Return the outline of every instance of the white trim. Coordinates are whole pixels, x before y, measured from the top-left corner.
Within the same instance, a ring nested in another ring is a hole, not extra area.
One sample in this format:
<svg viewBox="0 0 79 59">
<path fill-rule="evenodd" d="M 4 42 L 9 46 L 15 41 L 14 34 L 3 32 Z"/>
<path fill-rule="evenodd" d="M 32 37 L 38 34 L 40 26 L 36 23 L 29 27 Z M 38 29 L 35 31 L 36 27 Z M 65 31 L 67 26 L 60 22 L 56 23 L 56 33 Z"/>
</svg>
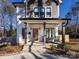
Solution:
<svg viewBox="0 0 79 59">
<path fill-rule="evenodd" d="M 60 14 L 59 10 L 60 12 L 59 8 L 59 4 L 57 7 L 57 16 L 58 18 Z"/>
<path fill-rule="evenodd" d="M 17 43 L 22 44 L 23 44 L 22 35 L 22 22 L 20 20 L 17 24 Z"/>
<path fill-rule="evenodd" d="M 23 22 L 34 23 L 45 23 L 43 22 L 50 23 L 61 24 L 62 22 L 66 22 L 68 20 L 26 20 L 28 21 L 24 20 L 20 20 Z"/>
<path fill-rule="evenodd" d="M 56 26 L 55 29 L 56 32 L 54 33 L 56 33 L 55 36 L 58 36 L 58 26 Z"/>
</svg>

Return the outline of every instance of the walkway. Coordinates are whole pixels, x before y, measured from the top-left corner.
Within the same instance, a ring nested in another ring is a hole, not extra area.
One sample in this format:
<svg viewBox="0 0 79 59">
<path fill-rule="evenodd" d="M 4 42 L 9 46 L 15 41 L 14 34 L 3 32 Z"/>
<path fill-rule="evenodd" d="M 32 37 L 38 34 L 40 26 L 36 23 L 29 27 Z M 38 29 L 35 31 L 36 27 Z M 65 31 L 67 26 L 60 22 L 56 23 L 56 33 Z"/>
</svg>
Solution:
<svg viewBox="0 0 79 59">
<path fill-rule="evenodd" d="M 7 56 L 0 56 L 0 59 L 70 59 L 68 58 L 56 55 L 54 55 L 47 53 L 45 47 L 44 49 L 44 45 L 35 45 L 33 46 L 32 47 L 32 52 L 28 52 L 28 49 L 27 51 L 28 46 L 25 46 L 23 51 L 19 54 Z"/>
</svg>

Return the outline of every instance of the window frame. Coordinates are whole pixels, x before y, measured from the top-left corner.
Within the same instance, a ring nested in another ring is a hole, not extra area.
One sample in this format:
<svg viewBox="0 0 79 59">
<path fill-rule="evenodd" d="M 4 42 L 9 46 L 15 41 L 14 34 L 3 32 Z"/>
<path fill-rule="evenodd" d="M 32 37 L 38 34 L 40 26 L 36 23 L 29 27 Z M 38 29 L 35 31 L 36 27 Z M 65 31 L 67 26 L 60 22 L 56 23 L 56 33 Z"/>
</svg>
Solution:
<svg viewBox="0 0 79 59">
<path fill-rule="evenodd" d="M 45 9 L 45 18 L 52 18 L 52 6 L 46 6 Z M 51 8 L 50 9 L 51 16 L 47 16 L 47 8 Z"/>
<path fill-rule="evenodd" d="M 45 29 L 46 33 L 46 39 L 48 39 L 55 38 L 56 34 L 55 36 L 55 29 L 53 28 L 47 28 Z"/>
<path fill-rule="evenodd" d="M 42 7 L 34 7 L 34 11 L 35 9 L 36 8 L 40 9 L 38 10 L 38 14 L 39 16 L 35 16 L 35 12 L 33 12 L 33 17 L 36 18 L 52 18 L 52 11 L 52 6 L 44 6 L 41 8 Z M 50 8 L 51 10 L 50 9 L 51 15 L 51 16 L 47 16 L 47 10 L 46 12 L 47 8 Z M 44 17 L 41 17 L 40 14 L 42 13 L 40 11 L 43 7 L 44 9 Z"/>
<path fill-rule="evenodd" d="M 34 13 L 34 18 L 45 18 L 45 9 L 44 7 L 35 7 L 34 10 L 37 8 L 38 10 L 38 16 L 35 16 L 35 10 Z M 44 17 L 41 17 L 41 14 L 44 15 Z M 44 9 L 44 12 L 40 11 L 43 9 Z M 43 12 L 44 14 L 42 14 Z"/>
</svg>

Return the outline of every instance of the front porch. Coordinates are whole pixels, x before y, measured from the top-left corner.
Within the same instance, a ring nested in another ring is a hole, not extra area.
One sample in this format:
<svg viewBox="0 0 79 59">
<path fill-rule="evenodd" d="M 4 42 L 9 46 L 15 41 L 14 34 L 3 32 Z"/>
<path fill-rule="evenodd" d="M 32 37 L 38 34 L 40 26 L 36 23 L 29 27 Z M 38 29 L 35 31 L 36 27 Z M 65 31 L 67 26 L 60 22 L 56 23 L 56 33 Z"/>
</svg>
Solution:
<svg viewBox="0 0 79 59">
<path fill-rule="evenodd" d="M 35 41 L 40 42 L 46 43 L 47 42 L 54 42 L 54 41 L 59 39 L 58 36 L 59 36 L 58 33 L 58 29 L 59 25 L 63 25 L 61 24 L 67 21 L 67 20 L 54 19 L 50 18 L 48 19 L 44 18 L 46 19 L 42 18 L 44 19 L 40 18 L 42 19 L 38 18 L 39 19 L 35 18 L 36 19 L 32 18 L 33 19 L 29 18 L 20 18 L 20 23 L 18 23 L 17 30 L 17 42 L 20 44 L 26 44 L 27 43 L 28 44 L 30 39 L 32 39 L 35 43 Z M 30 31 L 30 38 L 29 36 L 28 32 L 29 33 Z M 26 29 L 24 30 L 21 29 Z M 24 34 L 24 38 L 23 36 Z M 23 32 L 24 32 L 24 33 L 23 34 Z"/>
</svg>

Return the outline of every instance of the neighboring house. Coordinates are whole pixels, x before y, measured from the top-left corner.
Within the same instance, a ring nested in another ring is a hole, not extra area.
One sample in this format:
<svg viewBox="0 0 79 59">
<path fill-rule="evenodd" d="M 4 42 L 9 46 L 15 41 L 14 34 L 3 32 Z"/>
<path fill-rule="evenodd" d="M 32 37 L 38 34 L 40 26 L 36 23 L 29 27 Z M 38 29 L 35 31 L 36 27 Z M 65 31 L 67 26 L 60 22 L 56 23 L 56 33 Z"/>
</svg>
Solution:
<svg viewBox="0 0 79 59">
<path fill-rule="evenodd" d="M 29 33 L 31 34 L 30 37 L 35 43 L 35 41 L 42 42 L 48 42 L 53 41 L 53 42 L 58 39 L 58 35 L 59 37 L 58 33 L 58 29 L 59 25 L 61 25 L 67 21 L 66 19 L 60 19 L 59 16 L 59 7 L 62 2 L 61 0 L 27 0 L 29 1 L 25 0 L 22 2 L 13 2 L 14 7 L 15 5 L 17 16 L 17 43 L 22 44 L 30 42 L 29 41 L 29 35 L 28 37 Z M 63 31 L 63 27 L 62 25 L 62 29 Z"/>
</svg>

